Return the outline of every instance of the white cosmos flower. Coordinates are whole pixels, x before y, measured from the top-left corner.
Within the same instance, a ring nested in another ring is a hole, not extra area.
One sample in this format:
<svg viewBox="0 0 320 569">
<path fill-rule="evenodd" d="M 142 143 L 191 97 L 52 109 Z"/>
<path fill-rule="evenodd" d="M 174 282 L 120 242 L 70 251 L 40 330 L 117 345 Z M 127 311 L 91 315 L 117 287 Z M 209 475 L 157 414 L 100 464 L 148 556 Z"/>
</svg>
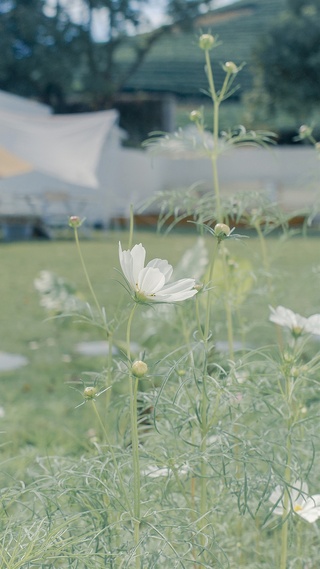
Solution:
<svg viewBox="0 0 320 569">
<path fill-rule="evenodd" d="M 121 243 L 119 241 L 119 256 L 121 268 L 126 279 L 131 289 L 134 293 L 137 301 L 171 303 L 185 300 L 194 296 L 198 292 L 193 288 L 195 284 L 195 279 L 189 278 L 184 278 L 172 283 L 168 283 L 172 275 L 173 269 L 168 261 L 156 258 L 151 261 L 145 266 L 145 262 L 146 252 L 141 243 L 135 246 L 130 250 L 122 251 Z"/>
<path fill-rule="evenodd" d="M 143 471 L 142 469 L 142 474 L 151 478 L 166 477 L 168 477 L 172 475 L 175 470 L 179 475 L 183 475 L 188 473 L 189 472 L 189 468 L 186 464 L 180 467 L 176 466 L 172 467 L 163 467 L 161 468 L 157 466 L 153 465 L 148 465 Z"/>
<path fill-rule="evenodd" d="M 308 496 L 308 487 L 306 483 L 298 480 L 293 484 L 289 491 L 289 506 L 291 510 L 302 518 L 310 523 L 315 522 L 320 516 L 320 493 L 312 496 Z M 281 486 L 277 486 L 270 496 L 268 500 L 276 506 L 272 511 L 272 513 L 282 516 L 284 511 L 283 499 L 284 495 L 284 490 Z"/>
<path fill-rule="evenodd" d="M 316 314 L 307 318 L 295 313 L 291 310 L 282 306 L 275 308 L 269 306 L 271 312 L 269 320 L 281 326 L 289 328 L 292 333 L 296 337 L 306 333 L 320 335 L 320 315 Z"/>
</svg>

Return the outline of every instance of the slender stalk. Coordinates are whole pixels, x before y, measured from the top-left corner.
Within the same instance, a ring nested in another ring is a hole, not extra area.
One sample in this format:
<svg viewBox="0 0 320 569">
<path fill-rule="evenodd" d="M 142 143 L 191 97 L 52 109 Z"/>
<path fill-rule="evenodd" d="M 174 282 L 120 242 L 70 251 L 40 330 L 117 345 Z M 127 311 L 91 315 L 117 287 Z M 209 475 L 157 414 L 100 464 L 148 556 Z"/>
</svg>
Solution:
<svg viewBox="0 0 320 569">
<path fill-rule="evenodd" d="M 117 472 L 118 477 L 122 495 L 125 499 L 129 511 L 133 516 L 133 513 L 129 498 L 128 497 L 126 489 L 116 457 L 103 422 L 96 406 L 95 400 L 93 398 L 92 402 L 92 406 L 96 417 L 101 428 L 109 448 L 114 466 Z"/>
<path fill-rule="evenodd" d="M 232 311 L 230 303 L 230 290 L 228 270 L 227 264 L 226 253 L 226 249 L 222 243 L 222 261 L 224 281 L 225 289 L 224 302 L 226 315 L 227 325 L 228 344 L 230 359 L 234 362 L 234 343 L 233 324 Z"/>
<path fill-rule="evenodd" d="M 290 503 L 289 491 L 287 488 L 290 483 L 291 477 L 291 470 L 290 466 L 291 456 L 291 440 L 289 435 L 287 441 L 287 464 L 285 470 L 285 474 L 284 478 L 286 485 L 286 487 L 283 499 L 283 513 L 282 518 L 283 522 L 281 530 L 281 546 L 280 565 L 280 569 L 287 569 L 288 543 L 288 526 L 289 522 L 288 518 L 288 514 Z"/>
<path fill-rule="evenodd" d="M 204 375 L 202 386 L 201 427 L 201 442 L 200 446 L 201 458 L 201 476 L 200 499 L 200 515 L 202 516 L 206 513 L 207 509 L 207 465 L 204 456 L 206 452 L 207 446 L 207 434 L 208 430 L 207 425 L 207 417 L 208 399 L 206 391 L 206 383 Z"/>
<path fill-rule="evenodd" d="M 140 504 L 140 472 L 139 449 L 138 424 L 137 402 L 138 382 L 138 378 L 133 376 L 131 369 L 131 351 L 130 347 L 131 327 L 134 314 L 137 305 L 134 304 L 128 320 L 126 337 L 127 343 L 127 355 L 128 363 L 130 367 L 129 378 L 130 406 L 131 433 L 132 451 L 133 477 L 133 520 L 134 542 L 136 550 L 135 563 L 136 569 L 140 569 L 141 565 L 140 558 L 140 549 L 139 545 L 140 537 L 140 519 L 141 515 Z"/>
<path fill-rule="evenodd" d="M 261 249 L 262 261 L 266 276 L 269 300 L 272 305 L 274 305 L 274 298 L 272 286 L 272 281 L 270 269 L 270 264 L 266 242 L 266 240 L 261 229 L 261 226 L 258 220 L 257 222 L 253 224 L 258 236 L 260 244 Z M 282 329 L 280 326 L 276 326 L 276 332 L 278 344 L 280 348 L 283 348 L 283 342 Z"/>
<path fill-rule="evenodd" d="M 207 75 L 208 79 L 210 92 L 213 104 L 213 149 L 211 157 L 212 164 L 213 176 L 214 189 L 216 201 L 216 218 L 218 222 L 222 221 L 221 205 L 219 184 L 217 164 L 218 153 L 219 133 L 219 117 L 220 97 L 217 95 L 214 83 L 212 68 L 209 53 L 206 49 L 205 55 Z"/>
<path fill-rule="evenodd" d="M 107 364 L 106 383 L 107 387 L 111 387 L 112 383 L 112 368 L 113 356 L 112 352 L 113 346 L 113 334 L 110 333 L 109 337 L 109 344 L 108 349 L 109 347 L 108 355 Z M 105 401 L 106 401 L 106 409 L 108 409 L 110 404 L 111 393 L 111 389 L 107 389 Z"/>
<path fill-rule="evenodd" d="M 289 489 L 291 481 L 291 457 L 292 447 L 291 438 L 292 416 L 292 400 L 291 377 L 287 372 L 285 379 L 285 397 L 288 408 L 286 451 L 287 456 L 284 476 L 285 488 L 283 499 L 283 511 L 282 520 L 283 522 L 281 530 L 281 542 L 280 569 L 287 569 L 288 545 L 288 533 L 289 521 L 288 517 L 290 506 L 290 494 Z"/>
<path fill-rule="evenodd" d="M 215 101 L 218 99 L 215 88 L 213 77 L 212 67 L 211 64 L 209 50 L 205 50 L 206 71 L 209 85 L 210 92 L 212 100 Z"/>
<path fill-rule="evenodd" d="M 84 273 L 84 274 L 94 302 L 102 320 L 104 320 L 104 316 L 101 308 L 93 288 L 85 263 L 82 253 L 80 245 L 77 227 L 74 227 L 74 232 L 76 244 L 79 256 Z"/>
<path fill-rule="evenodd" d="M 212 68 L 209 54 L 209 50 L 205 50 L 206 69 L 210 92 L 213 104 L 213 149 L 211 157 L 213 177 L 214 190 L 216 201 L 216 221 L 221 222 L 223 221 L 220 193 L 218 170 L 217 162 L 219 154 L 218 150 L 219 146 L 219 114 L 220 104 L 224 98 L 228 88 L 230 76 L 229 72 L 226 74 L 222 88 L 219 94 L 217 94 L 215 87 Z M 231 308 L 227 297 L 225 303 L 226 316 L 227 320 L 228 339 L 229 351 L 231 359 L 234 359 L 233 325 Z M 227 294 L 229 289 L 228 282 L 227 267 L 225 255 L 225 250 L 223 247 L 223 264 L 224 278 L 227 290 Z"/>
<path fill-rule="evenodd" d="M 204 342 L 207 343 L 209 334 L 210 321 L 211 311 L 211 288 L 207 291 L 206 314 L 205 325 L 203 335 Z M 213 279 L 214 263 L 215 263 L 217 247 L 217 243 L 214 248 L 212 257 L 210 265 L 209 276 L 209 278 L 208 282 L 209 286 Z"/>
<path fill-rule="evenodd" d="M 97 298 L 88 272 L 86 266 L 82 253 L 79 239 L 77 227 L 74 227 L 75 240 L 79 256 L 84 273 L 86 280 L 95 304 L 99 314 L 102 320 L 105 324 L 105 317 Z M 107 338 L 109 342 L 108 365 L 107 381 L 106 382 L 107 387 L 111 386 L 111 376 L 112 354 L 112 340 L 111 333 L 107 326 L 104 327 L 107 333 Z M 111 391 L 109 388 L 106 393 L 106 408 L 108 408 L 110 401 Z"/>
</svg>

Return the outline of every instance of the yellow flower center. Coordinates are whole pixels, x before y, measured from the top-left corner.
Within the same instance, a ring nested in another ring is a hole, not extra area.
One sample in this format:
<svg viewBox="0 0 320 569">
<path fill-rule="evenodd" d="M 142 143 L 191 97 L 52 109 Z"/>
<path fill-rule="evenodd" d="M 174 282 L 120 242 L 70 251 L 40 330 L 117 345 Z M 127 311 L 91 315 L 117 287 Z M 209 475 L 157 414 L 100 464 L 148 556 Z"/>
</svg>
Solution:
<svg viewBox="0 0 320 569">
<path fill-rule="evenodd" d="M 303 509 L 301 505 L 297 504 L 294 506 L 294 511 L 297 512 L 301 511 Z"/>
<path fill-rule="evenodd" d="M 303 328 L 298 326 L 294 326 L 292 329 L 292 332 L 295 337 L 299 337 L 302 333 L 303 332 Z"/>
</svg>

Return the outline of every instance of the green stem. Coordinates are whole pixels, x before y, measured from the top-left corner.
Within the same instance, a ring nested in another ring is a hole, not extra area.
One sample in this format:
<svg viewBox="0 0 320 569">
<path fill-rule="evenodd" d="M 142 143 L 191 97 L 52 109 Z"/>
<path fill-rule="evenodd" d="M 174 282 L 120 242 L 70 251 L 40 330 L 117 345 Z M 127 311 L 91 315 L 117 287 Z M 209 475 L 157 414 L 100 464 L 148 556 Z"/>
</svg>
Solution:
<svg viewBox="0 0 320 569">
<path fill-rule="evenodd" d="M 288 435 L 287 442 L 287 463 L 285 471 L 285 475 L 284 479 L 285 481 L 286 487 L 283 499 L 283 513 L 282 518 L 283 522 L 281 530 L 281 550 L 280 565 L 280 569 L 287 569 L 288 541 L 288 514 L 290 503 L 290 498 L 289 494 L 288 485 L 290 485 L 291 475 L 290 463 L 291 457 L 291 441 Z"/>
<path fill-rule="evenodd" d="M 287 432 L 286 450 L 287 456 L 284 477 L 285 487 L 283 499 L 283 509 L 281 535 L 281 546 L 280 565 L 280 569 L 287 569 L 288 545 L 288 529 L 289 521 L 288 517 L 290 506 L 290 493 L 289 489 L 291 481 L 291 453 L 292 449 L 291 438 L 292 416 L 291 386 L 291 377 L 286 374 L 285 381 L 285 396 L 288 409 Z"/>
<path fill-rule="evenodd" d="M 217 164 L 218 153 L 219 135 L 219 117 L 220 97 L 218 97 L 215 88 L 212 69 L 209 53 L 208 51 L 205 51 L 206 66 L 210 92 L 213 104 L 213 149 L 211 159 L 212 163 L 213 175 L 214 190 L 216 201 L 216 221 L 221 222 L 222 220 L 221 205 L 219 184 Z"/>
<path fill-rule="evenodd" d="M 225 289 L 224 302 L 226 315 L 227 325 L 228 344 L 229 350 L 230 359 L 234 362 L 234 342 L 233 325 L 232 312 L 230 302 L 230 290 L 228 270 L 227 265 L 226 250 L 223 244 L 222 246 L 222 259 L 224 282 Z"/>
<path fill-rule="evenodd" d="M 86 280 L 96 307 L 103 321 L 105 320 L 104 316 L 99 303 L 98 301 L 91 282 L 85 263 L 82 253 L 79 240 L 78 232 L 76 227 L 75 226 L 74 231 L 76 244 L 79 256 L 82 266 Z"/>
<path fill-rule="evenodd" d="M 207 510 L 207 466 L 204 457 L 207 447 L 207 397 L 205 393 L 205 385 L 204 385 L 202 397 L 202 402 L 201 427 L 201 435 L 202 437 L 200 449 L 201 453 L 201 477 L 200 500 L 200 516 L 203 517 Z M 205 384 L 204 380 L 202 384 Z"/>
<path fill-rule="evenodd" d="M 213 278 L 214 265 L 216 256 L 217 247 L 218 245 L 217 244 L 214 248 L 212 257 L 210 265 L 209 276 L 208 285 L 209 283 L 209 288 L 207 292 L 206 313 L 205 325 L 203 335 L 204 342 L 207 343 L 209 334 L 210 321 L 211 311 L 211 290 L 210 283 L 212 282 Z"/>
<path fill-rule="evenodd" d="M 128 510 L 133 516 L 133 513 L 129 498 L 128 497 L 126 489 L 116 457 L 112 446 L 108 437 L 108 435 L 100 415 L 97 409 L 95 400 L 93 398 L 92 402 L 92 406 L 96 417 L 104 435 L 106 441 L 108 445 L 109 451 L 110 451 L 113 463 L 118 476 L 120 488 L 121 488 L 121 493 L 125 499 Z"/>
<path fill-rule="evenodd" d="M 136 550 L 136 554 L 135 561 L 136 569 L 140 569 L 140 549 L 139 545 L 140 537 L 140 518 L 141 514 L 140 507 L 140 488 L 141 484 L 140 479 L 139 443 L 138 430 L 137 395 L 138 389 L 138 378 L 134 377 L 131 371 L 131 352 L 130 347 L 131 327 L 134 314 L 137 305 L 135 304 L 132 309 L 128 320 L 126 337 L 127 341 L 127 353 L 128 363 L 130 367 L 129 380 L 130 404 L 131 433 L 132 449 L 133 479 L 133 518 L 134 542 Z"/>
<path fill-rule="evenodd" d="M 206 68 L 207 75 L 212 101 L 217 101 L 217 96 L 214 83 L 212 69 L 210 58 L 209 50 L 205 50 L 205 54 Z"/>
<path fill-rule="evenodd" d="M 108 349 L 109 349 L 107 362 L 107 366 L 106 383 L 107 387 L 111 387 L 112 385 L 112 368 L 113 356 L 112 352 L 113 344 L 113 334 L 109 334 L 109 344 Z M 106 393 L 106 409 L 108 409 L 110 404 L 111 393 L 111 389 L 108 389 Z"/>
</svg>

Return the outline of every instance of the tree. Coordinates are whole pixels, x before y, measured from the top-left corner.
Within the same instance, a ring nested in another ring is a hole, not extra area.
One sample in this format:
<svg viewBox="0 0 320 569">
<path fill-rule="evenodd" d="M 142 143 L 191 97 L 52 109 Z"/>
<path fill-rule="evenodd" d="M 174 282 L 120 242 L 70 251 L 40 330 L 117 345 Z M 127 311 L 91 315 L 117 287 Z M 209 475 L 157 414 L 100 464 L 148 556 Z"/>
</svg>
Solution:
<svg viewBox="0 0 320 569">
<path fill-rule="evenodd" d="M 198 14 L 213 3 L 209 0 L 168 0 L 167 19 L 162 26 L 144 33 L 138 33 L 148 25 L 144 9 L 151 0 L 76 0 L 82 11 L 80 19 L 75 18 L 72 12 L 73 0 L 49 2 L 47 0 L 0 0 L 0 50 L 3 56 L 0 63 L 0 88 L 26 96 L 31 96 L 51 104 L 57 112 L 66 110 L 66 101 L 75 96 L 88 109 L 101 109 L 111 107 L 114 99 L 132 73 L 139 67 L 152 46 L 163 34 L 168 33 L 178 24 L 186 26 Z M 97 18 L 104 22 L 104 41 L 97 43 L 93 30 Z"/>
<path fill-rule="evenodd" d="M 282 109 L 301 120 L 306 120 L 315 107 L 320 105 L 320 0 L 287 0 L 287 10 L 262 40 L 256 51 L 254 58 L 255 62 L 254 70 L 255 86 L 251 99 L 259 105 L 263 104 L 270 110 Z"/>
</svg>

